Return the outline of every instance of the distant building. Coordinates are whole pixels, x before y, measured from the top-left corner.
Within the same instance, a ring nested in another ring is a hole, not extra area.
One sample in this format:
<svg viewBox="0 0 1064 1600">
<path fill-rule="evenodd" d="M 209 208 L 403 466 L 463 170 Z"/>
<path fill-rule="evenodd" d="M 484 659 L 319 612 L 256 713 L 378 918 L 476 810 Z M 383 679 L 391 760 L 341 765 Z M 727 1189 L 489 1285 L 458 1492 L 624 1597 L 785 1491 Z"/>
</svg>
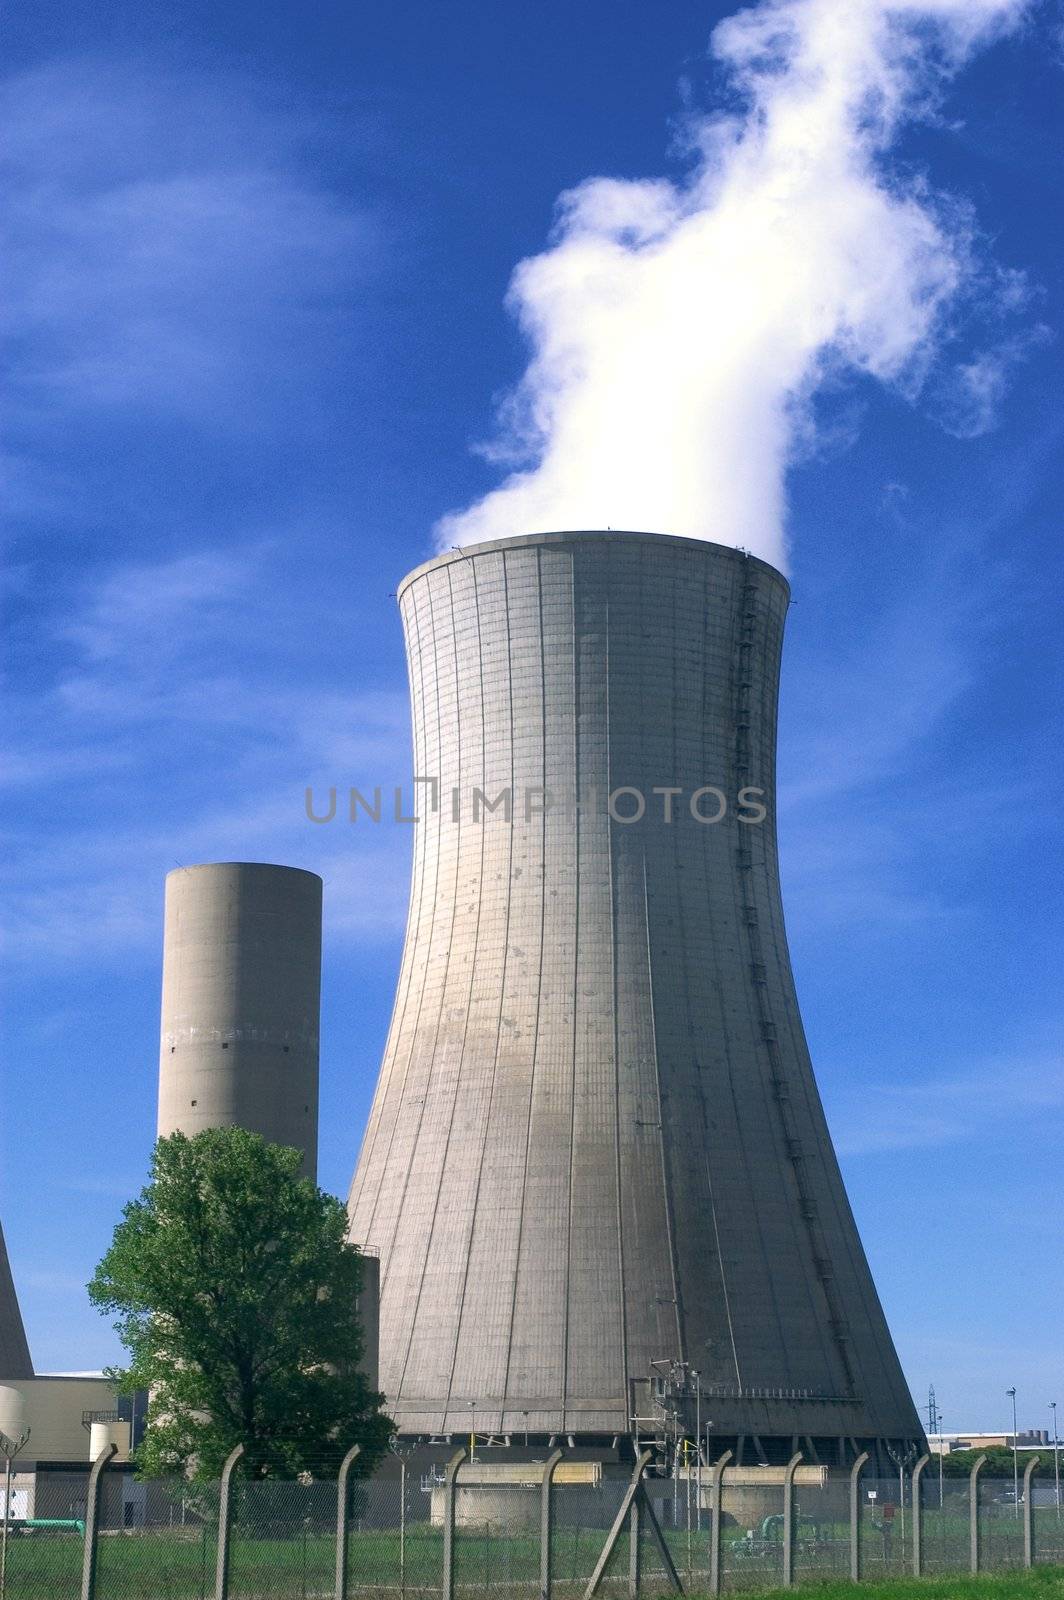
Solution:
<svg viewBox="0 0 1064 1600">
<path fill-rule="evenodd" d="M 928 1447 L 932 1454 L 949 1454 L 955 1451 L 1000 1448 L 1012 1448 L 1014 1435 L 1010 1432 L 941 1432 L 927 1435 Z M 1052 1441 L 1047 1430 L 1043 1429 L 1019 1431 L 1016 1437 L 1016 1445 L 1019 1450 L 1052 1447 Z"/>
<path fill-rule="evenodd" d="M 130 1450 L 142 1437 L 148 1400 L 146 1390 L 129 1397 L 118 1397 L 111 1382 L 100 1373 L 45 1374 L 21 1379 L 8 1378 L 0 1387 L 0 1429 L 17 1438 L 27 1431 L 29 1436 L 14 1465 L 11 1519 L 52 1518 L 77 1520 L 83 1518 L 90 1460 L 110 1441 L 118 1445 L 114 1468 L 106 1477 L 104 1510 L 109 1526 L 133 1526 L 143 1520 L 144 1486 L 135 1482 L 129 1463 Z M 0 1487 L 0 1515 L 3 1510 L 3 1491 Z"/>
</svg>

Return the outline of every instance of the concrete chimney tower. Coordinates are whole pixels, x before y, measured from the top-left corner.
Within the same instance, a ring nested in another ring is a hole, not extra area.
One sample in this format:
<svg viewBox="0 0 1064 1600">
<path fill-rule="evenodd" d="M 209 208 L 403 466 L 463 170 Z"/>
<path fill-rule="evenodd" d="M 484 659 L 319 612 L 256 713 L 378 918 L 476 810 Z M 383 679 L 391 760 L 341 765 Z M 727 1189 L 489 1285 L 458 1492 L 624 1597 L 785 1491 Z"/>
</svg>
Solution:
<svg viewBox="0 0 1064 1600">
<path fill-rule="evenodd" d="M 2 1228 L 0 1228 L 0 1380 L 33 1378 L 33 1367 L 7 1253 Z"/>
<path fill-rule="evenodd" d="M 514 537 L 447 554 L 413 571 L 398 590 L 411 676 L 415 773 L 439 785 L 419 784 L 409 921 L 390 1036 L 349 1202 L 353 1236 L 381 1253 L 380 1384 L 404 1434 L 457 1434 L 470 1429 L 595 1438 L 659 1433 L 668 1412 L 693 1432 L 696 1404 L 713 1422 L 714 1450 L 731 1447 L 741 1463 L 786 1461 L 794 1448 L 834 1466 L 869 1448 L 888 1471 L 887 1444 L 923 1439 L 848 1204 L 803 1037 L 782 916 L 774 820 L 777 686 L 789 585 L 770 565 L 729 547 L 646 534 L 587 532 Z"/>
<path fill-rule="evenodd" d="M 160 1136 L 179 1130 L 191 1135 L 207 1127 L 238 1125 L 302 1152 L 304 1176 L 316 1178 L 322 903 L 322 882 L 315 874 L 291 867 L 253 863 L 219 863 L 180 868 L 168 874 L 166 881 L 158 1130 Z"/>
</svg>

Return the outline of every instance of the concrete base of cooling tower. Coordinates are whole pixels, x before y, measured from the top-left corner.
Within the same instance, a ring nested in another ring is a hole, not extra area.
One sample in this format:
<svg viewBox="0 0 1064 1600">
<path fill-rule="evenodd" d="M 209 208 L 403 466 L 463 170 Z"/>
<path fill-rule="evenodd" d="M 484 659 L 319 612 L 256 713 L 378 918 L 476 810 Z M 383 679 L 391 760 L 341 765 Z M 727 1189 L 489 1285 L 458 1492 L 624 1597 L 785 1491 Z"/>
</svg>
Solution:
<svg viewBox="0 0 1064 1600">
<path fill-rule="evenodd" d="M 455 1489 L 455 1523 L 458 1528 L 538 1529 L 540 1524 L 543 1459 L 514 1462 L 468 1462 L 459 1469 Z M 630 1466 L 624 1462 L 579 1461 L 559 1462 L 552 1479 L 556 1489 L 554 1516 L 558 1526 L 610 1527 L 630 1477 Z M 785 1468 L 776 1466 L 757 1466 L 725 1470 L 723 1521 L 725 1526 L 757 1529 L 767 1517 L 782 1513 Z M 693 1469 L 688 1484 L 686 1472 L 675 1478 L 649 1472 L 643 1481 L 661 1527 L 687 1526 L 689 1498 L 692 1514 L 696 1514 L 698 1487 Z M 442 1527 L 445 1519 L 445 1491 L 441 1467 L 436 1467 L 431 1482 L 430 1522 Z M 795 1489 L 824 1489 L 830 1479 L 827 1467 L 809 1465 L 796 1468 Z M 703 1522 L 714 1511 L 709 1468 L 704 1468 L 701 1492 Z M 584 1493 L 566 1494 L 579 1488 Z"/>
<path fill-rule="evenodd" d="M 539 1529 L 544 1460 L 496 1463 L 468 1462 L 459 1469 L 455 1489 L 455 1525 L 466 1528 L 493 1526 L 505 1529 Z M 626 1470 L 614 1464 L 595 1461 L 563 1461 L 555 1468 L 553 1483 L 558 1488 L 602 1489 L 605 1477 L 616 1475 L 620 1482 L 628 1476 Z M 442 1527 L 445 1517 L 445 1489 L 442 1481 L 432 1481 L 430 1523 Z M 556 1519 L 565 1522 L 563 1496 L 556 1503 Z"/>
<path fill-rule="evenodd" d="M 766 1517 L 782 1513 L 783 1507 L 785 1468 L 776 1465 L 725 1469 L 723 1488 L 723 1526 L 737 1526 L 748 1530 L 758 1528 Z M 822 1466 L 808 1465 L 797 1467 L 794 1477 L 795 1490 L 824 1490 L 829 1480 L 829 1470 Z M 685 1473 L 667 1485 L 668 1492 L 674 1494 L 679 1508 L 679 1521 L 685 1524 L 688 1489 Z M 713 1494 L 708 1482 L 710 1469 L 703 1467 L 701 1497 L 704 1518 L 713 1508 Z M 691 1489 L 692 1506 L 697 1505 L 697 1483 L 693 1481 Z M 839 1483 L 848 1481 L 848 1474 L 834 1474 Z"/>
</svg>

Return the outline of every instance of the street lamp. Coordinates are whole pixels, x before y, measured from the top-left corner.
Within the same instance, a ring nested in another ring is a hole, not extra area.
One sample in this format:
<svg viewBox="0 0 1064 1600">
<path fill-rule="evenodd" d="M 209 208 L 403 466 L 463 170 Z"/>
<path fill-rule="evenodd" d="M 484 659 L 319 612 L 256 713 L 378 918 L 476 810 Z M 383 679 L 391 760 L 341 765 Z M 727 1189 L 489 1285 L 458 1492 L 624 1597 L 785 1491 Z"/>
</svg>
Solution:
<svg viewBox="0 0 1064 1600">
<path fill-rule="evenodd" d="M 1005 1392 L 1012 1399 L 1013 1422 L 1014 1488 L 1014 1513 L 1018 1517 L 1020 1513 L 1019 1492 L 1017 1419 L 1016 1398 L 1017 1392 L 1014 1385 Z"/>
<path fill-rule="evenodd" d="M 1057 1420 L 1056 1416 L 1057 1402 L 1049 1402 L 1049 1407 L 1052 1413 L 1054 1458 L 1055 1495 L 1057 1518 L 1060 1519 L 1061 1509 L 1060 1466 L 1059 1455 L 1059 1443 L 1057 1431 Z"/>
</svg>

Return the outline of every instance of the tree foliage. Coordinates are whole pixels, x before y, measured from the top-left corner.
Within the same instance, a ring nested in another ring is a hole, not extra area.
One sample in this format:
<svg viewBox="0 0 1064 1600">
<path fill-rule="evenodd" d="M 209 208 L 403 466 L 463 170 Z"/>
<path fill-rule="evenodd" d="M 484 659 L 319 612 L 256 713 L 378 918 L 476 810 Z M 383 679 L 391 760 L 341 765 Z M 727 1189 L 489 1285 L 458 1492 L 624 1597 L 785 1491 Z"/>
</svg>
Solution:
<svg viewBox="0 0 1064 1600">
<path fill-rule="evenodd" d="M 299 1176 L 300 1154 L 236 1127 L 162 1137 L 154 1149 L 149 1184 L 127 1207 L 88 1290 L 94 1306 L 117 1315 L 115 1325 L 130 1360 L 111 1374 L 123 1394 L 142 1387 L 151 1391 L 146 1436 L 135 1458 L 140 1474 L 153 1477 L 182 1471 L 201 1479 L 215 1478 L 234 1444 L 244 1443 L 246 1470 L 255 1477 L 334 1469 L 350 1445 L 360 1443 L 359 1471 L 369 1471 L 385 1449 L 393 1426 L 357 1365 L 363 1342 L 355 1306 L 361 1282 L 361 1255 L 346 1239 L 347 1215 L 341 1203 Z"/>
<path fill-rule="evenodd" d="M 1003 1478 L 1012 1481 L 1014 1470 L 1013 1452 L 1011 1446 L 990 1446 L 984 1449 L 957 1450 L 946 1455 L 943 1462 L 943 1475 L 949 1477 L 968 1477 L 975 1462 L 983 1454 L 987 1459 L 982 1471 L 982 1478 L 989 1479 Z M 1029 1452 L 1020 1451 L 1018 1468 L 1021 1478 L 1029 1456 Z M 1048 1450 L 1051 1457 L 1052 1446 Z"/>
</svg>

